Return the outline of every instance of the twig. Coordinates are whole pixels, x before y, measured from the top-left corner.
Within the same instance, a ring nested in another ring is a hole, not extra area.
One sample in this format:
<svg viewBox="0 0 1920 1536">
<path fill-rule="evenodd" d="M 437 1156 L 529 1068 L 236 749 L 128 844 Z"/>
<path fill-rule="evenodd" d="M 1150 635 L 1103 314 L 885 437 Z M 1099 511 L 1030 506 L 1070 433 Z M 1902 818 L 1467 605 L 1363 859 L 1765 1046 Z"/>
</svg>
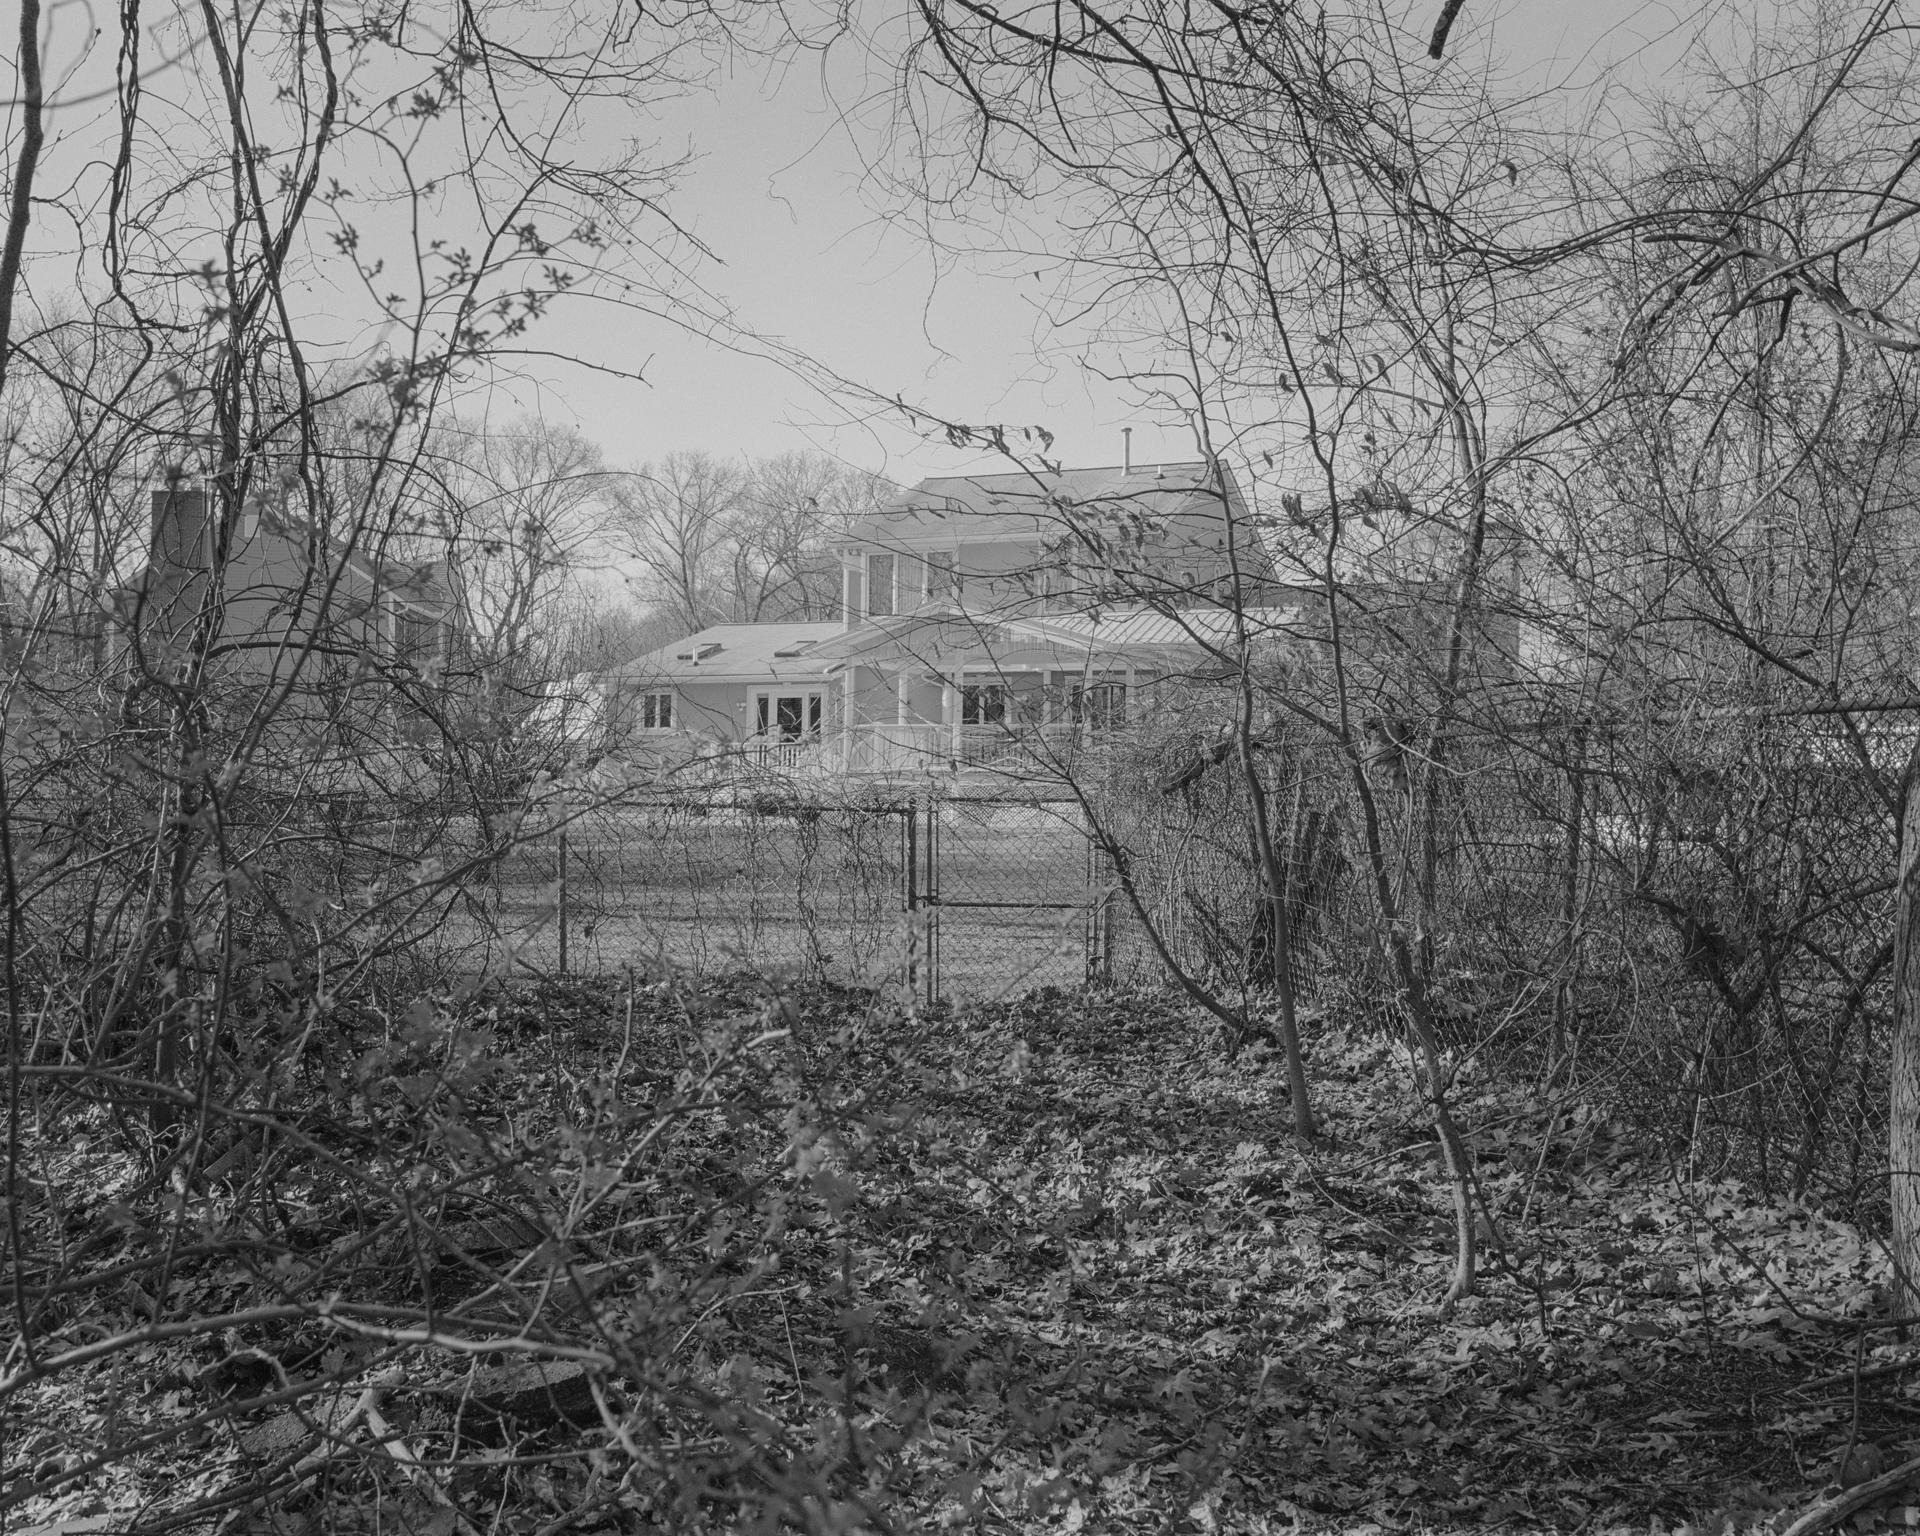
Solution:
<svg viewBox="0 0 1920 1536">
<path fill-rule="evenodd" d="M 1837 1464 L 1843 1480 L 1847 1477 L 1859 1434 L 1862 1378 L 1861 1372 L 1864 1355 L 1865 1328 L 1856 1329 L 1856 1335 L 1852 1379 L 1852 1414 L 1851 1425 L 1848 1439 Z"/>
<path fill-rule="evenodd" d="M 399 1467 L 403 1473 L 430 1501 L 452 1512 L 457 1528 L 466 1536 L 479 1536 L 478 1529 L 454 1503 L 437 1481 L 427 1470 L 410 1445 L 379 1412 L 377 1405 L 379 1389 L 375 1386 L 362 1395 L 361 1411 L 378 1444 Z"/>
<path fill-rule="evenodd" d="M 1320 1178 L 1309 1160 L 1303 1158 L 1301 1164 L 1308 1177 L 1323 1196 L 1337 1208 L 1384 1235 L 1403 1252 L 1411 1251 L 1413 1245 L 1398 1233 L 1341 1200 Z"/>
<path fill-rule="evenodd" d="M 1877 1477 L 1856 1486 L 1824 1504 L 1817 1505 L 1798 1518 L 1782 1532 L 1780 1536 L 1812 1536 L 1837 1524 L 1856 1511 L 1894 1491 L 1920 1474 L 1920 1458 L 1914 1458 Z"/>
<path fill-rule="evenodd" d="M 1850 1370 L 1831 1374 L 1805 1382 L 1792 1384 L 1776 1389 L 1778 1395 L 1796 1392 L 1812 1392 L 1857 1381 L 1868 1381 L 1895 1375 L 1920 1367 L 1920 1355 L 1898 1361 L 1880 1365 L 1856 1372 Z"/>
</svg>

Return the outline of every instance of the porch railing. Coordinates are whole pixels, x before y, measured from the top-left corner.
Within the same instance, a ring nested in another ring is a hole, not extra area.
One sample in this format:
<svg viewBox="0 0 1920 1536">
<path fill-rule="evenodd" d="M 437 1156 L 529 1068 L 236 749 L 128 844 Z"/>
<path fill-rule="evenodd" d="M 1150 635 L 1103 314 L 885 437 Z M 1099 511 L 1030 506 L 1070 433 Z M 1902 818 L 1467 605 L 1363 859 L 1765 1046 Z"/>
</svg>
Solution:
<svg viewBox="0 0 1920 1536">
<path fill-rule="evenodd" d="M 858 725 L 843 733 L 837 746 L 843 773 L 908 773 L 949 771 L 968 768 L 1027 768 L 1063 758 L 1084 735 L 1082 728 L 1066 723 L 1024 727 L 965 726 L 956 734 L 948 724 L 881 724 Z M 829 737 L 828 751 L 836 750 L 836 743 Z"/>
<path fill-rule="evenodd" d="M 1094 735 L 1087 726 L 1068 723 L 1028 726 L 964 726 L 957 734 L 945 724 L 870 723 L 795 739 L 749 738 L 729 760 L 739 768 L 804 777 L 856 774 L 910 775 L 972 769 L 1027 770 L 1063 762 Z"/>
</svg>

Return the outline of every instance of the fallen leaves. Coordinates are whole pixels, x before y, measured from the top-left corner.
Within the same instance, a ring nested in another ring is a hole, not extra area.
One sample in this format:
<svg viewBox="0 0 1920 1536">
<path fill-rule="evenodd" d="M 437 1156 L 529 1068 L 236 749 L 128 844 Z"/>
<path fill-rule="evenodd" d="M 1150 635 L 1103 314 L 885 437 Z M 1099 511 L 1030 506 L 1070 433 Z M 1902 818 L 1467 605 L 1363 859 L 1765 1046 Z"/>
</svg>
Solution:
<svg viewBox="0 0 1920 1536">
<path fill-rule="evenodd" d="M 706 996 L 645 992 L 629 1039 L 621 992 L 593 985 L 487 997 L 448 1034 L 430 1019 L 377 1057 L 396 1093 L 279 1183 L 299 1241 L 220 1243 L 207 1205 L 104 1178 L 89 1265 L 125 1268 L 176 1316 L 236 1308 L 264 1288 L 312 1309 L 301 1329 L 138 1343 L 25 1391 L 17 1403 L 59 1431 L 7 1467 L 20 1517 L 36 1522 L 247 1496 L 249 1467 L 276 1462 L 263 1440 L 297 1427 L 276 1459 L 325 1473 L 330 1509 L 407 1495 L 431 1524 L 457 1499 L 490 1501 L 506 1521 L 713 1530 L 747 1510 L 819 1528 L 1167 1531 L 1753 1528 L 1821 1479 L 1852 1432 L 1852 1322 L 1878 1306 L 1887 1278 L 1874 1245 L 1815 1209 L 1760 1201 L 1735 1184 L 1677 1185 L 1596 1108 L 1511 1085 L 1469 1083 L 1459 1107 L 1508 1259 L 1447 1319 L 1435 1314 L 1450 1266 L 1448 1196 L 1405 1061 L 1384 1042 L 1323 1029 L 1310 1043 L 1326 1137 L 1306 1146 L 1289 1136 L 1281 1066 L 1258 1045 L 1228 1063 L 1193 1016 L 1160 996 L 1045 996 L 952 1018 L 923 1019 L 883 996 L 797 991 L 770 1008 L 764 986 L 746 981 Z M 1863 1379 L 1862 1443 L 1901 1442 L 1920 1407 L 1903 1344 L 1871 1349 Z M 49 1346 L 139 1322 L 118 1283 L 79 1289 Z M 346 1301 L 412 1309 L 413 1323 L 342 1328 Z M 186 1221 L 205 1241 L 161 1276 L 157 1247 Z M 380 1381 L 381 1436 L 337 1415 Z M 92 1470 L 53 1458 L 65 1446 L 122 1447 Z M 34 1209 L 52 1222 L 58 1148 Z M 307 1461 L 333 1428 L 342 1453 Z"/>
</svg>

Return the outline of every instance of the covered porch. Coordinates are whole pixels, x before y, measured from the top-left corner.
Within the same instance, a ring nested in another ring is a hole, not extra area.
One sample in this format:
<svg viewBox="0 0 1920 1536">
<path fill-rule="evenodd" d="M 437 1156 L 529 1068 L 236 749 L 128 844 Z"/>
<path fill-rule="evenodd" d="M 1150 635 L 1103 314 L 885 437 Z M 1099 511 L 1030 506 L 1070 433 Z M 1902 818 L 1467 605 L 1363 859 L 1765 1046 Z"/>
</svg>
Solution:
<svg viewBox="0 0 1920 1536">
<path fill-rule="evenodd" d="M 1087 638 L 1031 621 L 988 622 L 961 615 L 916 615 L 864 626 L 818 648 L 835 705 L 814 749 L 826 771 L 860 775 L 913 775 L 973 770 L 1030 774 L 1062 770 L 1085 746 L 1124 728 L 1141 684 L 1164 669 L 1167 658 L 1096 646 Z M 775 754 L 797 743 L 769 742 Z"/>
</svg>

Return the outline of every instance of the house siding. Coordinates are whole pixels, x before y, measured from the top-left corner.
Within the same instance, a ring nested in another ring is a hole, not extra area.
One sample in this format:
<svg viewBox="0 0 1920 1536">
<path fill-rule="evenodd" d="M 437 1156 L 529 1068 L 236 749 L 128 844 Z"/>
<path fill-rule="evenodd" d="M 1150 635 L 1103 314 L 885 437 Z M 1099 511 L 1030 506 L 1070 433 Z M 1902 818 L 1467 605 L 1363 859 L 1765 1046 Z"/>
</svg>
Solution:
<svg viewBox="0 0 1920 1536">
<path fill-rule="evenodd" d="M 980 739 L 1047 728 L 1109 729 L 1125 716 L 1118 706 L 1088 714 L 1073 707 L 1080 690 L 1103 679 L 1128 684 L 1128 709 L 1150 679 L 1203 671 L 1206 638 L 1223 614 L 1155 615 L 1139 599 L 1166 599 L 1171 581 L 1183 587 L 1175 605 L 1192 610 L 1213 609 L 1228 571 L 1225 519 L 1205 465 L 1069 472 L 1054 489 L 1008 475 L 928 482 L 889 508 L 860 520 L 840 547 L 842 604 L 839 619 L 819 633 L 804 623 L 714 627 L 623 668 L 608 686 L 636 690 L 674 686 L 680 694 L 674 727 L 688 735 L 746 744 L 758 735 L 757 693 L 822 692 L 821 737 L 840 739 L 818 758 L 859 773 L 957 768 Z M 1272 588 L 1272 571 L 1229 481 L 1232 512 L 1248 541 L 1240 560 L 1254 583 L 1239 590 L 1243 599 Z M 980 688 L 996 689 L 1005 707 L 982 710 Z M 726 674 L 724 682 L 699 676 L 708 666 Z M 1075 508 L 1072 525 L 1060 518 L 1060 506 Z"/>
</svg>

